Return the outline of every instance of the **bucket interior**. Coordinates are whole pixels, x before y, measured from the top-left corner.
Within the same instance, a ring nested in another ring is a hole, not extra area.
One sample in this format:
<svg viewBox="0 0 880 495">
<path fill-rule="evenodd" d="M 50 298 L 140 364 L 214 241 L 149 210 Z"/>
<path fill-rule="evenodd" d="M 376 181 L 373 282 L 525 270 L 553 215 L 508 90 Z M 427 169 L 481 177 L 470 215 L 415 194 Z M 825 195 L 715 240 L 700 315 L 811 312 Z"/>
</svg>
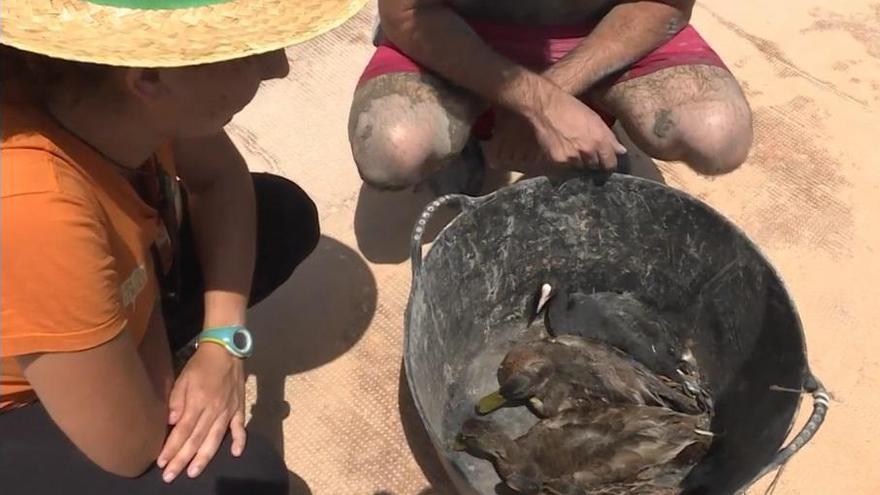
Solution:
<svg viewBox="0 0 880 495">
<path fill-rule="evenodd" d="M 544 178 L 532 179 L 498 191 L 479 207 L 460 215 L 435 239 L 414 282 L 407 313 L 406 364 L 411 391 L 429 435 L 456 475 L 481 494 L 495 494 L 499 480 L 490 464 L 449 448 L 462 420 L 472 414 L 476 399 L 497 388 L 495 369 L 514 341 L 536 337 L 537 327 L 525 330 L 525 314 L 531 297 L 542 282 L 552 278 L 556 283 L 583 291 L 626 291 L 662 310 L 683 315 L 691 322 L 669 337 L 675 345 L 688 341 L 716 401 L 712 429 L 717 435 L 710 453 L 691 473 L 683 485 L 685 493 L 731 494 L 768 464 L 787 436 L 799 402 L 799 395 L 771 390 L 771 385 L 800 389 L 806 372 L 803 337 L 796 311 L 774 270 L 740 231 L 699 201 L 664 185 L 632 177 L 615 175 L 601 186 L 580 177 L 557 185 Z M 536 421 L 524 408 L 502 410 L 492 415 L 514 435 L 522 433 Z"/>
</svg>

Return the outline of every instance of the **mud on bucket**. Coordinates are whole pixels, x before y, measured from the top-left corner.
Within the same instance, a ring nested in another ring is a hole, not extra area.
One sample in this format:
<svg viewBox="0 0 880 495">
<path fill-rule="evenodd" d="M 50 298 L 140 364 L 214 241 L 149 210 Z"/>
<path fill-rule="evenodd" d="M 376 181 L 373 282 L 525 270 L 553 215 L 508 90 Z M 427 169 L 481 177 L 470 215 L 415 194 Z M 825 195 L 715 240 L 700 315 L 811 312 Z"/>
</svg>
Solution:
<svg viewBox="0 0 880 495">
<path fill-rule="evenodd" d="M 737 228 L 705 204 L 681 192 L 655 182 L 615 174 L 601 184 L 589 178 L 576 178 L 557 185 L 544 178 L 527 180 L 484 197 L 444 196 L 427 207 L 413 234 L 413 280 L 406 318 L 405 363 L 408 383 L 419 415 L 445 467 L 463 493 L 495 494 L 499 480 L 490 464 L 450 448 L 462 420 L 473 412 L 475 400 L 498 387 L 494 371 L 512 343 L 525 337 L 525 311 L 537 287 L 547 279 L 583 291 L 627 291 L 661 309 L 691 314 L 694 323 L 669 339 L 690 344 L 712 392 L 716 409 L 712 429 L 717 435 L 710 452 L 685 480 L 682 493 L 730 494 L 744 490 L 761 476 L 784 463 L 817 432 L 829 402 L 820 384 L 809 371 L 802 329 L 796 310 L 779 276 L 753 243 Z M 421 235 L 433 212 L 445 205 L 461 207 L 462 212 L 444 228 L 422 260 Z M 797 436 L 784 446 L 803 393 L 813 394 L 813 415 Z M 524 431 L 535 421 L 528 414 L 510 409 L 499 419 L 514 435 Z"/>
</svg>

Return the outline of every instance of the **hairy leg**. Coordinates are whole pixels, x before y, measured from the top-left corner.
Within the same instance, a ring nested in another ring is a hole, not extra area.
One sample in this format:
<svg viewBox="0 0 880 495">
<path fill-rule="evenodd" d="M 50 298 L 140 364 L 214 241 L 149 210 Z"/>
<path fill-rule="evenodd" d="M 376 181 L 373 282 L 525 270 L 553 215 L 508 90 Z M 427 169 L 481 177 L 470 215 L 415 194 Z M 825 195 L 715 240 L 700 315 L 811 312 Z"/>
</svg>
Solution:
<svg viewBox="0 0 880 495">
<path fill-rule="evenodd" d="M 619 119 L 624 128 L 635 144 L 656 159 L 684 161 L 696 171 L 706 175 L 718 175 L 733 171 L 746 160 L 753 138 L 751 110 L 738 83 L 729 72 L 721 68 L 708 65 L 688 65 L 668 68 L 638 78 L 625 81 L 606 89 L 597 90 L 589 96 L 593 102 Z"/>
</svg>

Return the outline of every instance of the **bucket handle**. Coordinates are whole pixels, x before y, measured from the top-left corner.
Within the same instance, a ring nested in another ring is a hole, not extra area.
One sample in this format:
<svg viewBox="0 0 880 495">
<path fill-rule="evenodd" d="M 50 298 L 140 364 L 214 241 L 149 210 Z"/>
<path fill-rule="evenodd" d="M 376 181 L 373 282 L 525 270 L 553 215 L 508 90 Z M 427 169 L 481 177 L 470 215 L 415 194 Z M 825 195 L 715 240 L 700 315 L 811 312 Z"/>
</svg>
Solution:
<svg viewBox="0 0 880 495">
<path fill-rule="evenodd" d="M 738 493 L 744 493 L 746 489 L 771 472 L 781 467 L 786 463 L 815 436 L 824 421 L 830 406 L 830 397 L 821 382 L 811 373 L 804 382 L 803 391 L 810 394 L 813 400 L 813 410 L 808 420 L 794 438 L 785 447 L 778 451 L 771 462 L 763 468 L 761 472 L 749 481 Z"/>
<path fill-rule="evenodd" d="M 416 223 L 411 239 L 411 264 L 413 280 L 416 280 L 421 270 L 422 260 L 422 239 L 428 223 L 438 209 L 447 205 L 459 207 L 463 212 L 470 211 L 478 207 L 487 201 L 492 195 L 480 197 L 474 197 L 461 194 L 448 194 L 438 198 L 426 206 Z"/>
</svg>

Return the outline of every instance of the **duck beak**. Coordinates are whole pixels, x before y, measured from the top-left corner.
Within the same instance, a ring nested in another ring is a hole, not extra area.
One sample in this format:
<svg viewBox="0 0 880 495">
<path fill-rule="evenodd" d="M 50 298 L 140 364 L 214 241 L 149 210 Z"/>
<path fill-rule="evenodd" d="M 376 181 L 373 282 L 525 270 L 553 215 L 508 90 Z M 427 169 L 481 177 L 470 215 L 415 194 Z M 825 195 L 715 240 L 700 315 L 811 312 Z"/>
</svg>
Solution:
<svg viewBox="0 0 880 495">
<path fill-rule="evenodd" d="M 536 309 L 536 313 L 541 313 L 544 307 L 549 300 L 552 293 L 552 287 L 548 282 L 542 285 L 541 291 L 541 295 Z"/>
<path fill-rule="evenodd" d="M 544 283 L 541 288 L 540 295 L 533 314 L 530 317 L 527 326 L 530 326 L 534 321 L 542 312 L 547 303 L 551 297 L 552 293 L 552 286 L 548 283 Z"/>
<path fill-rule="evenodd" d="M 500 391 L 496 391 L 480 399 L 477 405 L 477 412 L 482 415 L 488 414 L 497 410 L 504 406 L 507 402 L 505 398 L 501 395 Z"/>
</svg>

